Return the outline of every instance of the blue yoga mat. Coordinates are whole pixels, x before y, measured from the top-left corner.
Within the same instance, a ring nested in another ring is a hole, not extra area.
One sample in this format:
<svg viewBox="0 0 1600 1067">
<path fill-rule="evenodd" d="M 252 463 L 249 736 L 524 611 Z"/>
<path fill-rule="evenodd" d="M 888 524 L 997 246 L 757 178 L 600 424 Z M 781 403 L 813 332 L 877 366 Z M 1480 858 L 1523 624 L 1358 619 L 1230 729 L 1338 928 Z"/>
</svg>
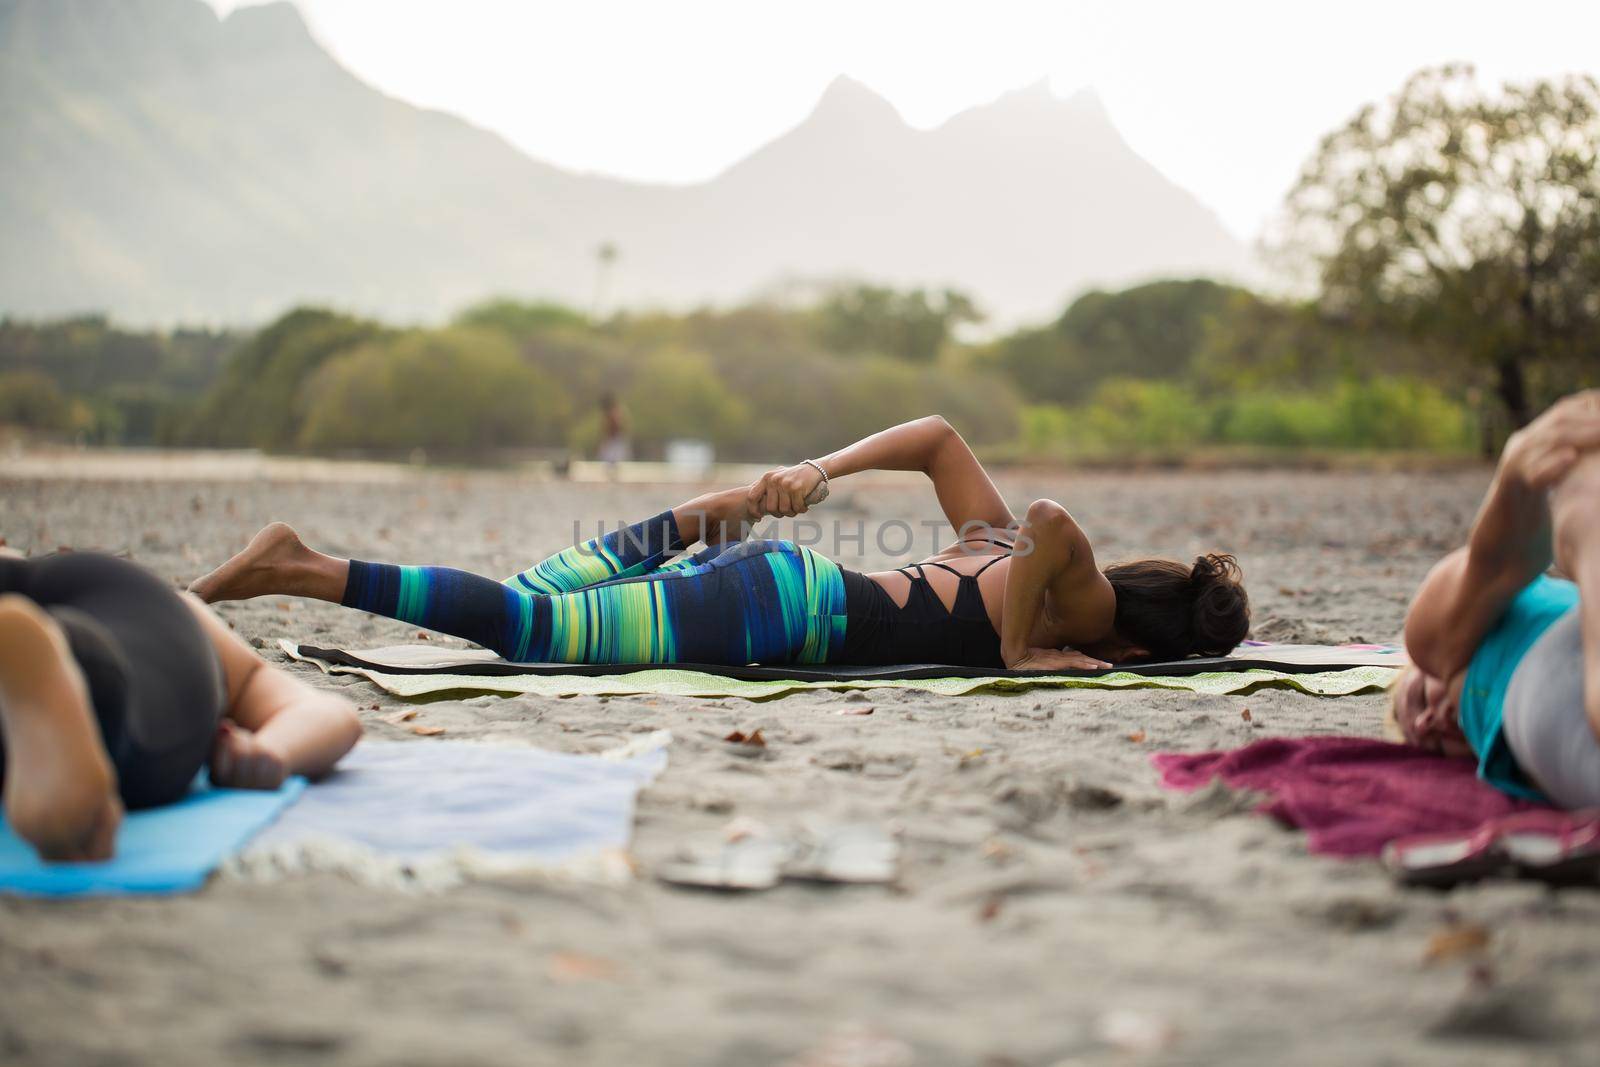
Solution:
<svg viewBox="0 0 1600 1067">
<path fill-rule="evenodd" d="M 225 858 L 239 849 L 300 795 L 306 784 L 303 778 L 292 778 L 275 792 L 213 788 L 199 780 L 188 796 L 173 805 L 127 813 L 117 835 L 115 858 L 103 863 L 45 863 L 4 821 L 0 810 L 0 893 L 52 897 L 176 893 L 196 890 Z"/>
</svg>

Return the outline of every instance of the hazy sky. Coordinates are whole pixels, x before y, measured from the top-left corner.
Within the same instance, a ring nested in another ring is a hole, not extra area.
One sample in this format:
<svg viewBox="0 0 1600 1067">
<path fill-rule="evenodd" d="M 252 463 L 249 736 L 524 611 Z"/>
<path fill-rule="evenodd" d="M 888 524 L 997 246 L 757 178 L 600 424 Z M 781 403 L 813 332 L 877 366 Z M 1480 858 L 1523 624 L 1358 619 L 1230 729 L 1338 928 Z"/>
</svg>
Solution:
<svg viewBox="0 0 1600 1067">
<path fill-rule="evenodd" d="M 452 112 L 500 133 L 532 155 L 571 168 L 646 180 L 688 182 L 709 177 L 801 120 L 834 76 L 846 73 L 879 91 L 916 127 L 931 127 L 960 110 L 1045 76 L 1062 96 L 1091 85 L 1132 147 L 1213 209 L 1238 236 L 1253 239 L 1322 135 L 1366 102 L 1385 97 L 1419 66 L 1450 60 L 1471 60 L 1490 82 L 1577 71 L 1600 72 L 1600 2 L 1410 0 L 1139 2 L 1037 2 L 917 0 L 636 0 L 297 0 L 317 36 L 351 69 L 389 94 Z M 253 0 L 209 0 L 223 12 Z"/>
</svg>

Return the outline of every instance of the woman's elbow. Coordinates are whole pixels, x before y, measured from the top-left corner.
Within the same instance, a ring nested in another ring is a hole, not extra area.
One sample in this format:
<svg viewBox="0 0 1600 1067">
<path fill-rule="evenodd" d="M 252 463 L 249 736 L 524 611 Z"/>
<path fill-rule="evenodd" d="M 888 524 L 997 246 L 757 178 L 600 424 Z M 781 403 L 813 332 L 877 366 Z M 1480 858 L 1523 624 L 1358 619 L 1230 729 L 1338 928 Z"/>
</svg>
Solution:
<svg viewBox="0 0 1600 1067">
<path fill-rule="evenodd" d="M 1450 673 L 1449 666 L 1457 657 L 1453 650 L 1442 646 L 1446 644 L 1438 628 L 1420 618 L 1413 604 L 1413 609 L 1408 612 L 1403 629 L 1402 642 L 1408 660 L 1424 673 L 1437 677 L 1446 677 Z"/>
<path fill-rule="evenodd" d="M 1490 626 L 1522 586 L 1512 574 L 1490 571 L 1486 573 L 1474 568 L 1471 554 L 1460 549 L 1437 563 L 1419 588 L 1408 609 L 1403 629 L 1403 642 L 1410 661 L 1425 672 L 1443 680 L 1451 677 L 1468 666 Z"/>
<path fill-rule="evenodd" d="M 1045 560 L 1066 563 L 1078 557 L 1087 544 L 1086 538 L 1066 508 L 1052 500 L 1042 499 L 1033 502 L 1027 510 L 1023 526 L 1026 532 L 1018 541 L 1019 549 L 1026 542 L 1029 547 L 1023 554 L 1042 552 Z"/>
<path fill-rule="evenodd" d="M 301 705 L 297 713 L 311 730 L 317 755 L 312 766 L 305 767 L 304 772 L 314 779 L 326 773 L 358 743 L 363 733 L 363 727 L 354 704 L 338 695 L 318 691 L 314 699 Z"/>
<path fill-rule="evenodd" d="M 1443 610 L 1424 595 L 1429 588 L 1425 585 L 1408 609 L 1404 623 L 1402 641 L 1409 661 L 1428 675 L 1446 679 L 1460 669 L 1475 651 L 1476 640 L 1468 642 L 1457 626 L 1450 625 L 1449 620 L 1454 613 Z"/>
<path fill-rule="evenodd" d="M 1047 499 L 1037 499 L 1029 505 L 1025 517 L 1027 525 L 1038 533 L 1064 533 L 1071 529 L 1075 524 L 1068 510 L 1056 501 Z"/>
</svg>

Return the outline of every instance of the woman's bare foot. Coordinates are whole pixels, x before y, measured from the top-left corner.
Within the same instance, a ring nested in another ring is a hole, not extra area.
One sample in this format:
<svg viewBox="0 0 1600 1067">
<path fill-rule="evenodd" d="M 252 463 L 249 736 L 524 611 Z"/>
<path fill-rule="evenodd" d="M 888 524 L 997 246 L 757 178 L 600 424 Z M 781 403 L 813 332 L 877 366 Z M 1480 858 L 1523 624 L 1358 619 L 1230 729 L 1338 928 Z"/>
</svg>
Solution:
<svg viewBox="0 0 1600 1067">
<path fill-rule="evenodd" d="M 110 859 L 122 813 L 113 771 L 90 707 L 86 683 L 56 622 L 31 601 L 16 594 L 0 596 L 0 727 L 5 743 L 4 812 L 13 830 L 32 845 L 44 859 L 58 861 Z"/>
<path fill-rule="evenodd" d="M 674 509 L 681 536 L 687 544 L 703 541 L 712 544 L 742 540 L 761 516 L 752 506 L 748 496 L 749 490 L 747 485 L 704 494 Z"/>
<path fill-rule="evenodd" d="M 245 548 L 219 567 L 192 583 L 188 590 L 207 603 L 246 599 L 271 594 L 303 596 L 338 602 L 343 595 L 348 562 L 323 555 L 305 546 L 293 529 L 285 523 L 273 522 L 256 534 Z"/>
</svg>

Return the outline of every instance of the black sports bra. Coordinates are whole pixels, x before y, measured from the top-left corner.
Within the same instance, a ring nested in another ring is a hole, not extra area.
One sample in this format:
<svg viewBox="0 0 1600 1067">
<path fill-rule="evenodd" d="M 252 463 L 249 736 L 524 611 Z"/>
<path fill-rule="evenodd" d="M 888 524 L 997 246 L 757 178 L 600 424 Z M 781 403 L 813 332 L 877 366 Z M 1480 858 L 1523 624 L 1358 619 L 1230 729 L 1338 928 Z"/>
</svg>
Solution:
<svg viewBox="0 0 1600 1067">
<path fill-rule="evenodd" d="M 844 645 L 839 662 L 851 665 L 947 664 L 976 667 L 1004 667 L 1000 640 L 984 605 L 977 578 L 998 561 L 1009 558 L 1010 552 L 997 556 L 971 575 L 936 561 L 896 569 L 911 581 L 905 606 L 898 606 L 886 590 L 864 574 L 844 569 L 847 622 Z M 948 610 L 926 578 L 925 567 L 937 567 L 957 576 L 959 581 L 954 602 Z M 988 539 L 973 539 L 1010 549 L 1012 545 Z"/>
</svg>

